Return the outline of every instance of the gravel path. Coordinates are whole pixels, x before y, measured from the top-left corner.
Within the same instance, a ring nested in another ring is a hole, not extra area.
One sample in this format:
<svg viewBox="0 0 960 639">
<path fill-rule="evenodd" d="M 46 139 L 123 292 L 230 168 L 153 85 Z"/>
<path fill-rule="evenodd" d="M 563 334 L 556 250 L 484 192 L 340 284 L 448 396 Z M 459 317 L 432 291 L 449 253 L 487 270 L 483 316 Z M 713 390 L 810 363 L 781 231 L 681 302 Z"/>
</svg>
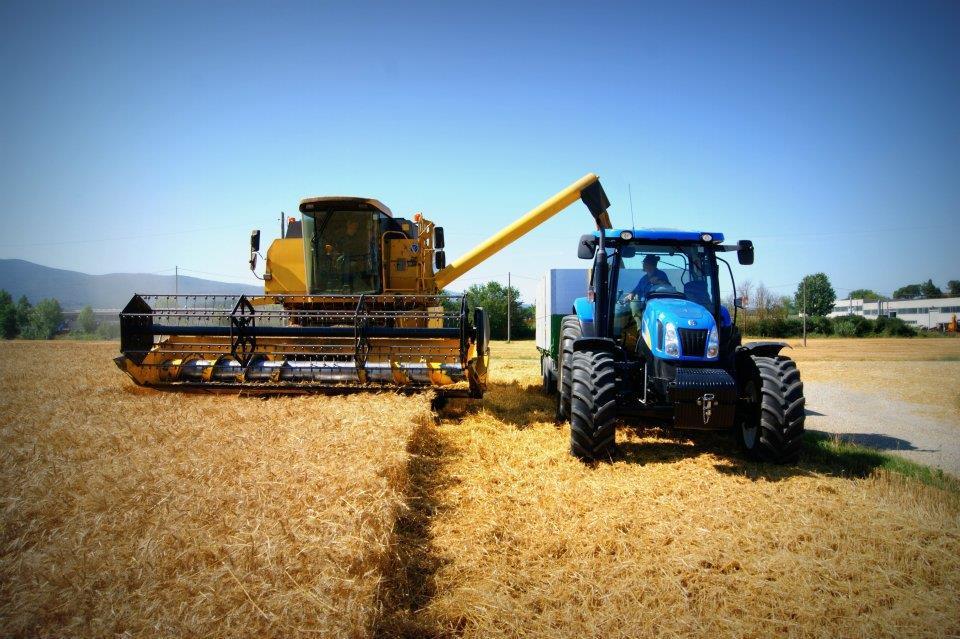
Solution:
<svg viewBox="0 0 960 639">
<path fill-rule="evenodd" d="M 876 393 L 853 390 L 836 383 L 804 382 L 807 413 L 806 430 L 840 434 L 846 440 L 869 447 L 897 454 L 914 461 L 940 468 L 960 477 L 960 419 L 951 420 L 934 418 L 923 414 L 922 405 L 895 399 Z"/>
</svg>

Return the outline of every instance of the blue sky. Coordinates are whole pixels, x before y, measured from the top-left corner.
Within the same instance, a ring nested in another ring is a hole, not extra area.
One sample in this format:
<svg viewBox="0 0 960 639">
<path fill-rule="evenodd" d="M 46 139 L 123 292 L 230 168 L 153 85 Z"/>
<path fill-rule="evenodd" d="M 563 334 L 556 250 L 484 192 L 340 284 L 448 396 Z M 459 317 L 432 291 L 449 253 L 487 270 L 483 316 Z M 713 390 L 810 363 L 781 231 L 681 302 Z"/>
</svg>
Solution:
<svg viewBox="0 0 960 639">
<path fill-rule="evenodd" d="M 0 255 L 93 273 L 189 269 L 188 274 L 247 282 L 246 245 L 250 228 L 263 228 L 265 240 L 277 235 L 279 211 L 293 212 L 304 195 L 353 194 L 380 198 L 399 215 L 422 211 L 446 228 L 448 258 L 454 258 L 589 170 L 600 174 L 613 205 L 614 222 L 630 226 L 629 184 L 636 225 L 720 230 L 732 239 L 754 239 L 758 262 L 736 273 L 789 294 L 805 272 L 826 271 L 840 294 L 861 285 L 885 292 L 920 279 L 960 280 L 960 2 L 571 4 L 461 3 L 66 3 L 0 3 L 0 148 Z M 524 298 L 532 301 L 536 279 L 547 267 L 577 267 L 575 239 L 591 227 L 584 207 L 576 205 L 455 283 L 455 289 L 512 272 Z"/>
</svg>

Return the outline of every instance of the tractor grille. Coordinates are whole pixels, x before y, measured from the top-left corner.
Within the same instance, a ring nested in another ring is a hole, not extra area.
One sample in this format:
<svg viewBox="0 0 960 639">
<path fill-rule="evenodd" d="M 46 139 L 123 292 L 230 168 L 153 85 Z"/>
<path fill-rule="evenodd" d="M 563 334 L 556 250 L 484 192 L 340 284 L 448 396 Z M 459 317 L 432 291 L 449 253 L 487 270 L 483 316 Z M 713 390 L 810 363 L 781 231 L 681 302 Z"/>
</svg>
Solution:
<svg viewBox="0 0 960 639">
<path fill-rule="evenodd" d="M 688 356 L 703 357 L 706 349 L 707 331 L 702 329 L 686 329 L 680 328 L 679 333 L 681 344 L 682 354 Z"/>
</svg>

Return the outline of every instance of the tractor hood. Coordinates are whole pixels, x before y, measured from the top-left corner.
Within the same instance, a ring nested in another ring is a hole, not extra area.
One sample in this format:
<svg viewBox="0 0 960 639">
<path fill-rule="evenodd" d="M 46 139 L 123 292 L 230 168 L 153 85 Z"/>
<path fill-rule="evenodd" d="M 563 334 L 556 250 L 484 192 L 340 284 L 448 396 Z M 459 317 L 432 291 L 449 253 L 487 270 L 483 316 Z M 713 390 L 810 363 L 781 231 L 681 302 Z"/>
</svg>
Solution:
<svg viewBox="0 0 960 639">
<path fill-rule="evenodd" d="M 647 301 L 642 318 L 642 338 L 656 358 L 685 361 L 716 361 L 718 357 L 707 357 L 707 347 L 710 339 L 717 336 L 716 321 L 709 311 L 702 306 L 689 300 L 672 298 L 655 298 Z"/>
</svg>

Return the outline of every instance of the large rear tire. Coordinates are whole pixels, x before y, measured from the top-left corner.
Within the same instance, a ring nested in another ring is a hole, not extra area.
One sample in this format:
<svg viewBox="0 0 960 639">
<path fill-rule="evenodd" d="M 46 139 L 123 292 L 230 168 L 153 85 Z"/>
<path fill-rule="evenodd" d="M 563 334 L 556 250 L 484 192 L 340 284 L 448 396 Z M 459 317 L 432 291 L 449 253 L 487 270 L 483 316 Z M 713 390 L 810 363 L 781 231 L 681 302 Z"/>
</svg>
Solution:
<svg viewBox="0 0 960 639">
<path fill-rule="evenodd" d="M 565 421 L 570 418 L 572 385 L 572 372 L 573 342 L 581 337 L 582 332 L 579 320 L 574 314 L 563 317 L 561 324 L 561 332 L 559 348 L 559 361 L 557 385 L 558 390 L 557 399 L 557 421 Z"/>
<path fill-rule="evenodd" d="M 744 450 L 753 458 L 764 462 L 781 463 L 795 462 L 802 446 L 805 417 L 805 400 L 799 371 L 791 358 L 779 355 L 775 357 L 750 356 L 754 367 L 744 387 L 747 401 L 743 407 L 737 428 L 739 441 Z"/>
<path fill-rule="evenodd" d="M 597 461 L 611 459 L 615 451 L 617 375 L 613 357 L 610 353 L 583 351 L 572 354 L 571 439 L 571 454 L 584 461 Z"/>
</svg>

